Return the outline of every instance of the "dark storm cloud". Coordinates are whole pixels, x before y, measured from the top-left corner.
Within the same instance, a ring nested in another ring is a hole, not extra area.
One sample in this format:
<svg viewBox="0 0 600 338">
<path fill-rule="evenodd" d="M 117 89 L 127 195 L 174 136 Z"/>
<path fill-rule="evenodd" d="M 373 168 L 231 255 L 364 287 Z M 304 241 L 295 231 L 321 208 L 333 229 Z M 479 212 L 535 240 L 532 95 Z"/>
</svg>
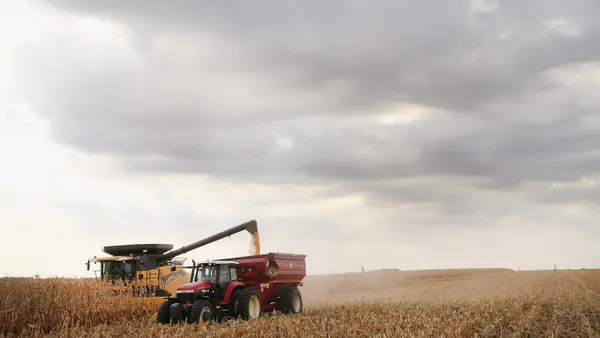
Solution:
<svg viewBox="0 0 600 338">
<path fill-rule="evenodd" d="M 275 6 L 265 2 L 234 5 L 191 2 L 174 4 L 122 2 L 91 4 L 79 2 L 64 2 L 62 7 L 80 13 L 97 15 L 119 21 L 133 30 L 136 40 L 145 41 L 157 36 L 188 36 L 193 44 L 194 32 L 210 32 L 234 41 L 244 48 L 244 57 L 234 61 L 244 64 L 244 71 L 257 70 L 280 81 L 287 86 L 311 90 L 315 86 L 335 80 L 348 81 L 351 92 L 338 99 L 346 102 L 345 108 L 387 100 L 409 100 L 464 110 L 474 108 L 481 103 L 519 93 L 529 78 L 546 69 L 566 63 L 584 61 L 600 52 L 598 30 L 588 13 L 599 8 L 590 1 L 576 3 L 573 7 L 556 2 L 544 6 L 503 3 L 497 13 L 482 15 L 469 12 L 470 2 L 465 0 L 441 5 L 436 1 L 413 3 L 394 1 L 374 4 L 367 2 L 336 2 L 325 4 L 313 2 Z M 543 24 L 549 14 L 575 19 L 577 24 L 582 26 L 583 34 L 577 38 L 545 33 Z M 299 69 L 304 75 L 291 79 L 281 72 L 287 69 Z M 503 40 L 498 37 L 507 30 L 511 37 Z M 189 70 L 194 70 L 194 63 L 189 63 Z M 222 64 L 227 69 L 235 66 Z M 522 16 L 524 10 L 529 16 Z"/>
<path fill-rule="evenodd" d="M 544 81 L 538 76 L 551 68 L 572 63 L 597 61 L 600 54 L 599 27 L 595 19 L 600 3 L 592 0 L 568 2 L 550 1 L 526 2 L 502 1 L 493 12 L 471 11 L 471 1 L 380 2 L 376 4 L 355 1 L 279 3 L 258 2 L 229 4 L 222 2 L 61 2 L 56 8 L 74 13 L 95 16 L 117 22 L 131 30 L 130 45 L 142 66 L 134 71 L 115 60 L 96 71 L 73 45 L 30 46 L 18 54 L 18 86 L 37 111 L 50 119 L 56 139 L 87 151 L 118 154 L 126 168 L 149 171 L 203 173 L 240 180 L 337 183 L 342 185 L 340 192 L 363 192 L 372 197 L 397 201 L 438 201 L 447 213 L 464 213 L 482 207 L 468 189 L 517 189 L 522 182 L 575 180 L 600 169 L 599 163 L 589 152 L 600 146 L 598 128 L 585 128 L 581 118 L 598 111 L 599 105 L 578 105 L 563 85 Z M 411 103 L 441 110 L 411 124 L 378 125 L 373 114 L 389 110 L 395 103 Z M 389 183 L 419 177 L 436 177 L 436 183 L 420 189 Z M 448 182 L 465 184 L 462 191 L 441 194 L 424 192 L 443 188 Z M 52 47 L 53 58 L 43 57 L 42 49 Z M 40 88 L 45 94 L 42 102 L 31 88 Z M 551 107 L 544 102 L 559 97 L 564 99 Z M 550 111 L 554 120 L 541 123 Z"/>
</svg>

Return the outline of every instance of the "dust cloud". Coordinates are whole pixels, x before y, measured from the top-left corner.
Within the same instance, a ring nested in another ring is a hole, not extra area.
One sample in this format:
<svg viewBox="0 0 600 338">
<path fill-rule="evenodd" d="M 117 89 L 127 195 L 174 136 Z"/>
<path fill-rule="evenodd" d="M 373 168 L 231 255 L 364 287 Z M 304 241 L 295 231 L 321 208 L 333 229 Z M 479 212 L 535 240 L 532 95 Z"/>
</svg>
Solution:
<svg viewBox="0 0 600 338">
<path fill-rule="evenodd" d="M 388 301 L 392 302 L 405 301 L 421 301 L 434 302 L 463 301 L 509 297 L 528 293 L 543 284 L 549 275 L 565 273 L 560 271 L 516 271 L 508 269 L 450 269 L 446 270 L 421 270 L 417 271 L 383 270 L 360 273 L 352 273 L 328 275 L 307 276 L 301 289 L 305 304 L 332 303 L 340 303 L 354 301 Z"/>
</svg>

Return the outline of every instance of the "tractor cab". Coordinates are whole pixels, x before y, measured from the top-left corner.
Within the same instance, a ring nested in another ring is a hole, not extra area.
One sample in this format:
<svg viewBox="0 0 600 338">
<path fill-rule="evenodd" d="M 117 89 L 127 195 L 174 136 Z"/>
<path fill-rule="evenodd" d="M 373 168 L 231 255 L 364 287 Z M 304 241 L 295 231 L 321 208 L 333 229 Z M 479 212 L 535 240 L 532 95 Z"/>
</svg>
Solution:
<svg viewBox="0 0 600 338">
<path fill-rule="evenodd" d="M 229 283 L 233 281 L 237 281 L 237 277 L 236 268 L 237 262 L 231 261 L 220 261 L 216 262 L 208 262 L 198 263 L 192 270 L 190 278 L 190 283 L 206 281 L 211 282 L 211 286 L 222 286 L 226 288 Z"/>
<path fill-rule="evenodd" d="M 236 268 L 237 262 L 231 261 L 209 261 L 198 263 L 193 266 L 190 275 L 190 282 L 177 288 L 177 298 L 183 303 L 192 303 L 196 298 L 200 297 L 209 298 L 214 305 L 223 301 L 229 286 L 231 282 L 237 282 L 237 277 Z"/>
</svg>

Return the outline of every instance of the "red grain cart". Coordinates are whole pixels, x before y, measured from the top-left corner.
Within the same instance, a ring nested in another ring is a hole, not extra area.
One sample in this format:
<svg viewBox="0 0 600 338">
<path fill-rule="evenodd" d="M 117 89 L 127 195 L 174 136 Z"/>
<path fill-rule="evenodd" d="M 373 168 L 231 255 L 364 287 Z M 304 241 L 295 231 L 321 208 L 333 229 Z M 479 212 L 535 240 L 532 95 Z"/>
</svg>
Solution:
<svg viewBox="0 0 600 338">
<path fill-rule="evenodd" d="M 302 295 L 298 288 L 306 274 L 305 255 L 277 253 L 269 253 L 260 255 L 230 258 L 193 264 L 189 283 L 179 286 L 176 292 L 176 298 L 170 297 L 158 308 L 157 322 L 163 324 L 173 322 L 186 321 L 190 323 L 197 323 L 201 317 L 205 320 L 218 319 L 256 319 L 265 312 L 275 310 L 285 313 L 300 313 L 303 308 Z"/>
</svg>

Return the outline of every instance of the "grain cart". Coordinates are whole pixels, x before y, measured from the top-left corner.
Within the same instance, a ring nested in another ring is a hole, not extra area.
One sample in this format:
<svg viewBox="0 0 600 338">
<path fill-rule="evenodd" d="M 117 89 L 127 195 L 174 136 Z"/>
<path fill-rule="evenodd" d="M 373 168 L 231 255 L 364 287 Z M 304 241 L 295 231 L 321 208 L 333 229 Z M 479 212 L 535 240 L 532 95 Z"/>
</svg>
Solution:
<svg viewBox="0 0 600 338">
<path fill-rule="evenodd" d="M 191 251 L 242 231 L 248 231 L 252 236 L 254 250 L 250 253 L 260 253 L 260 246 L 258 234 L 258 228 L 256 220 L 252 220 L 172 251 L 173 245 L 169 244 L 139 244 L 106 246 L 102 248 L 104 252 L 113 256 L 99 258 L 95 257 L 87 261 L 87 269 L 90 270 L 90 262 L 101 263 L 100 279 L 123 283 L 131 289 L 133 295 L 137 297 L 143 297 L 158 304 L 166 297 L 174 295 L 176 288 L 189 281 L 189 275 L 183 268 L 183 261 L 174 259 L 178 255 Z"/>
<path fill-rule="evenodd" d="M 161 324 L 184 321 L 190 323 L 197 323 L 200 319 L 207 320 L 238 319 L 251 320 L 259 317 L 265 312 L 275 310 L 285 313 L 300 313 L 303 309 L 302 295 L 298 287 L 303 285 L 302 281 L 306 275 L 305 255 L 277 253 L 264 254 L 202 262 L 192 266 L 189 283 L 179 286 L 176 291 L 176 297 L 168 297 L 159 308 L 156 320 Z"/>
</svg>

